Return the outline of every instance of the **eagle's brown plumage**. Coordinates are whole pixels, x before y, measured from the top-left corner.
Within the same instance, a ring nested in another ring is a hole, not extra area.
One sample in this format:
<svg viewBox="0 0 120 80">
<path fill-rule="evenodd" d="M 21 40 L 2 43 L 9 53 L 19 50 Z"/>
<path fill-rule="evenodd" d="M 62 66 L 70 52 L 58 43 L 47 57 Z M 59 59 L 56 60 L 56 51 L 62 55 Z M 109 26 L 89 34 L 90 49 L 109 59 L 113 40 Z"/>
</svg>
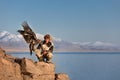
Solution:
<svg viewBox="0 0 120 80">
<path fill-rule="evenodd" d="M 36 35 L 32 30 L 27 23 L 28 22 L 23 22 L 22 25 L 24 30 L 18 30 L 18 31 L 23 37 L 25 41 L 29 44 L 30 54 L 31 56 L 32 54 L 32 52 L 34 48 L 34 46 L 37 42 L 37 38 Z"/>
</svg>

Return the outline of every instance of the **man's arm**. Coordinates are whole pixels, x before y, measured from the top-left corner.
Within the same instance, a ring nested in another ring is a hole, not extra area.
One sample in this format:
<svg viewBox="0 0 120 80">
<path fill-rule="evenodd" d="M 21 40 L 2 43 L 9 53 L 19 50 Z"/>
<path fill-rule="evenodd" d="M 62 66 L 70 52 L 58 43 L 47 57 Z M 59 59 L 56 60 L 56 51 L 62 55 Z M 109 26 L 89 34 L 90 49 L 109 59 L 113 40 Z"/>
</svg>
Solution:
<svg viewBox="0 0 120 80">
<path fill-rule="evenodd" d="M 55 47 L 51 46 L 49 50 L 52 54 L 53 52 L 53 48 Z"/>
</svg>

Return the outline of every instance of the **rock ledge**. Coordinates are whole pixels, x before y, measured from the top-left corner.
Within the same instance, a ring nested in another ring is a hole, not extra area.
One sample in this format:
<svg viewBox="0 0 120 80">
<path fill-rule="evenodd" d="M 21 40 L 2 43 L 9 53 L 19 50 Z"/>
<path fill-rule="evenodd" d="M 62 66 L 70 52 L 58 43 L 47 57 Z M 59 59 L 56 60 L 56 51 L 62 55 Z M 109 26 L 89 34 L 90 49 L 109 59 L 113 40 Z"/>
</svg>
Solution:
<svg viewBox="0 0 120 80">
<path fill-rule="evenodd" d="M 56 74 L 55 71 L 55 65 L 52 63 L 38 62 L 34 62 L 33 60 L 26 58 L 17 58 L 12 56 L 5 53 L 5 51 L 0 48 L 0 80 L 70 80 L 67 74 L 61 73 Z"/>
</svg>

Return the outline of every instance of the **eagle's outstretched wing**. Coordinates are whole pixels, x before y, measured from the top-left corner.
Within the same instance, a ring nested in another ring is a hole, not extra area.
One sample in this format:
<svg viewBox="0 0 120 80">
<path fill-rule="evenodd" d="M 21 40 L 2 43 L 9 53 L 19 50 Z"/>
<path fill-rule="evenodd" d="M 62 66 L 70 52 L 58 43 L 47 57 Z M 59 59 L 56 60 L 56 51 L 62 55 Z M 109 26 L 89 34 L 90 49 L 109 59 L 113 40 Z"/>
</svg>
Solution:
<svg viewBox="0 0 120 80">
<path fill-rule="evenodd" d="M 32 56 L 32 51 L 34 48 L 34 46 L 37 42 L 37 38 L 35 34 L 32 30 L 27 23 L 28 22 L 23 22 L 22 25 L 24 30 L 18 30 L 18 31 L 23 37 L 25 41 L 29 44 L 30 53 Z"/>
</svg>

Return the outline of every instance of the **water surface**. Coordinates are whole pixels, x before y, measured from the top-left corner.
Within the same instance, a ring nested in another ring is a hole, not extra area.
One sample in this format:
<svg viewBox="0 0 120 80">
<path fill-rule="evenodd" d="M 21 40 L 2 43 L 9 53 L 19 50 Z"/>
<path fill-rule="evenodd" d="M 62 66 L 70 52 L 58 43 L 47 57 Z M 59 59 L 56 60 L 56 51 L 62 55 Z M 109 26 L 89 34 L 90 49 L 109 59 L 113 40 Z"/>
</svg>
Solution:
<svg viewBox="0 0 120 80">
<path fill-rule="evenodd" d="M 120 53 L 118 52 L 109 52 L 111 53 L 107 52 L 103 53 L 103 52 L 81 52 L 77 53 L 73 52 L 68 53 L 69 52 L 65 53 L 54 53 L 54 56 L 52 60 L 56 66 L 56 72 L 59 73 L 67 73 L 69 76 L 71 80 L 120 80 Z M 25 57 L 33 59 L 35 61 L 37 61 L 37 59 L 35 55 L 30 56 L 29 53 L 14 53 L 16 54 L 11 54 L 17 57 L 21 57 L 19 58 Z"/>
</svg>

